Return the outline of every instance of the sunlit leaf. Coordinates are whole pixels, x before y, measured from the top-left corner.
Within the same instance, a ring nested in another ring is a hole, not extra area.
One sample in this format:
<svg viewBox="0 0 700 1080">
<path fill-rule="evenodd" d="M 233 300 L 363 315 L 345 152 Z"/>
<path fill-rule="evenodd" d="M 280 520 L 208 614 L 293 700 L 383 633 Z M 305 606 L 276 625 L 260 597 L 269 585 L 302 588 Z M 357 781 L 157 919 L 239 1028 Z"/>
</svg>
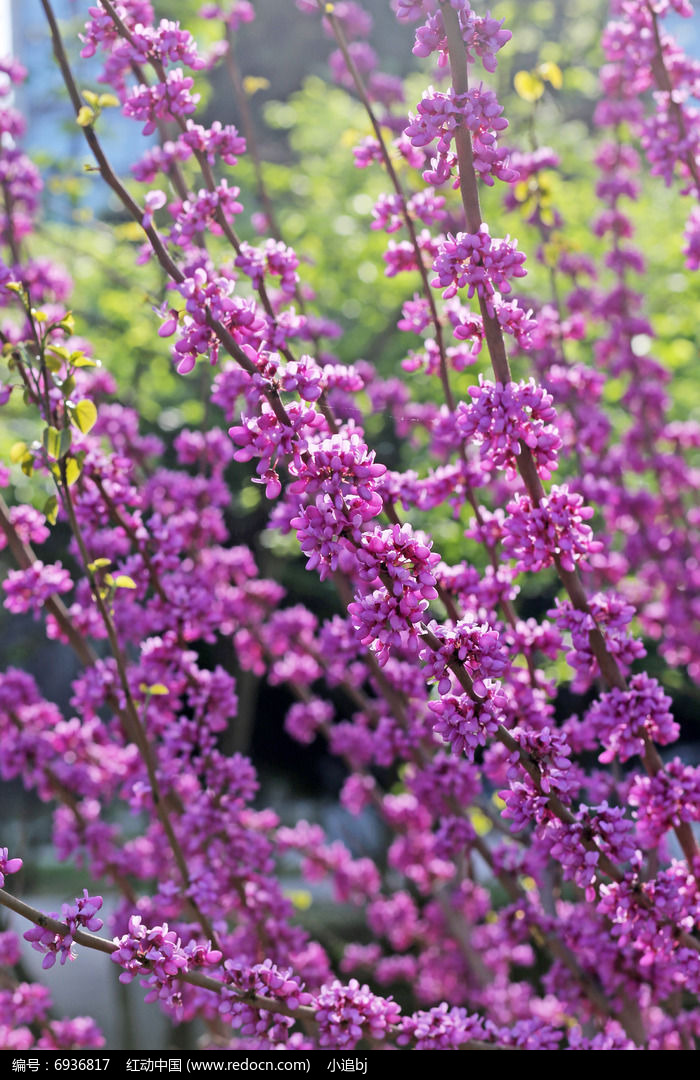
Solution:
<svg viewBox="0 0 700 1080">
<path fill-rule="evenodd" d="M 20 441 L 13 444 L 9 451 L 10 461 L 15 464 L 16 464 L 22 461 L 27 452 L 28 448 L 25 442 Z"/>
<path fill-rule="evenodd" d="M 127 575 L 119 575 L 114 579 L 113 583 L 116 588 L 124 588 L 133 590 L 137 588 L 136 584 L 132 578 Z"/>
<path fill-rule="evenodd" d="M 78 479 L 82 470 L 82 462 L 75 457 L 69 457 L 65 463 L 65 478 L 68 486 L 72 486 Z"/>
<path fill-rule="evenodd" d="M 112 560 L 104 557 L 101 557 L 88 564 L 88 569 L 92 572 L 98 569 L 103 569 L 111 565 Z"/>
<path fill-rule="evenodd" d="M 87 399 L 85 399 L 76 403 L 72 411 L 72 418 L 81 432 L 85 434 L 89 432 L 97 421 L 97 410 L 93 402 Z"/>
<path fill-rule="evenodd" d="M 79 110 L 76 119 L 77 124 L 82 127 L 87 127 L 92 123 L 95 117 L 95 113 L 93 109 L 88 106 L 82 106 Z"/>
<path fill-rule="evenodd" d="M 539 65 L 537 69 L 537 75 L 542 79 L 549 82 L 554 89 L 561 89 L 563 82 L 563 77 L 561 69 L 556 63 L 549 61 Z"/>
</svg>

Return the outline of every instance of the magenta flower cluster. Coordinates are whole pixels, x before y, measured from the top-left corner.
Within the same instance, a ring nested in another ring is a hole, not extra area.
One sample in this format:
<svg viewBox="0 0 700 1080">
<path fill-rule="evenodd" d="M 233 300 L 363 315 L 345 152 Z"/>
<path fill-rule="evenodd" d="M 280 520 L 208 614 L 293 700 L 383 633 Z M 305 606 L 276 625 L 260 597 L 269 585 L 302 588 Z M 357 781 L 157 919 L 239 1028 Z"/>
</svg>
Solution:
<svg viewBox="0 0 700 1080">
<path fill-rule="evenodd" d="M 502 109 L 493 91 L 487 89 L 481 84 L 458 96 L 451 90 L 445 93 L 429 88 L 417 106 L 417 115 L 411 118 L 404 131 L 414 147 L 421 148 L 435 146 L 430 165 L 422 174 L 426 182 L 439 186 L 451 179 L 456 159 L 451 147 L 457 129 L 464 126 L 472 135 L 474 166 L 480 177 L 489 186 L 493 186 L 494 178 L 507 182 L 517 179 L 518 173 L 509 166 L 507 152 L 497 146 L 498 132 L 505 130 L 509 124 L 501 115 Z"/>
<path fill-rule="evenodd" d="M 493 297 L 495 293 L 509 293 L 511 289 L 511 278 L 525 276 L 526 272 L 523 266 L 526 257 L 515 246 L 517 242 L 507 237 L 503 239 L 492 239 L 486 225 L 482 225 L 477 234 L 460 233 L 449 237 L 440 244 L 433 266 L 436 276 L 432 284 L 443 289 L 443 299 L 454 297 L 458 290 L 466 288 L 468 297 L 476 295 L 485 301 L 489 313 L 493 318 L 494 312 Z"/>
</svg>

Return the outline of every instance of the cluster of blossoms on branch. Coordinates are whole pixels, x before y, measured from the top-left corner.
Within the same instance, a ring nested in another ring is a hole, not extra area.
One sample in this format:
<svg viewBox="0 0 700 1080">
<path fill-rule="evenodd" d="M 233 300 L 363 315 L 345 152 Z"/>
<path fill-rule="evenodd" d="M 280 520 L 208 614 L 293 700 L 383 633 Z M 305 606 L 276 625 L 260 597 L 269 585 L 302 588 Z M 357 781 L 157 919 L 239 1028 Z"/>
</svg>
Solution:
<svg viewBox="0 0 700 1080">
<path fill-rule="evenodd" d="M 646 655 L 632 617 L 668 660 L 698 670 L 700 641 L 689 587 L 698 514 L 684 518 L 693 475 L 681 452 L 700 443 L 698 429 L 669 423 L 657 364 L 633 345 L 650 328 L 627 276 L 643 268 L 618 201 L 636 196 L 636 156 L 619 125 L 652 83 L 638 81 L 644 63 L 662 82 L 652 120 L 633 115 L 654 173 L 670 141 L 685 194 L 696 194 L 698 118 L 678 88 L 691 87 L 695 69 L 658 29 L 667 4 L 619 3 L 626 24 L 611 27 L 599 124 L 614 127 L 615 140 L 600 147 L 597 234 L 611 243 L 604 265 L 616 284 L 607 293 L 587 260 L 564 252 L 555 273 L 572 286 L 562 305 L 517 296 L 526 258 L 510 237 L 496 238 L 480 216 L 479 187 L 501 185 L 516 206 L 519 187 L 557 164 L 553 151 L 507 152 L 499 140 L 508 125 L 494 91 L 467 77 L 469 64 L 492 76 L 509 31 L 462 0 L 395 0 L 398 19 L 417 23 L 414 54 L 434 58 L 447 87 L 424 94 L 415 114 L 400 116 L 401 87 L 375 69 L 370 16 L 356 3 L 297 2 L 336 39 L 330 69 L 365 105 L 373 133 L 355 152 L 358 167 L 383 163 L 392 189 L 377 200 L 372 227 L 389 233 L 386 275 L 412 275 L 397 330 L 412 335 L 403 371 L 423 370 L 435 392 L 430 401 L 362 359 L 346 365 L 327 348 L 339 331 L 303 288 L 303 261 L 268 220 L 271 236 L 253 245 L 236 231 L 243 205 L 231 171 L 251 140 L 231 125 L 197 123 L 197 74 L 226 54 L 235 72 L 235 31 L 254 16 L 250 4 L 205 5 L 202 15 L 223 25 L 214 60 L 174 21 L 155 22 L 148 0 L 104 0 L 89 9 L 81 55 L 102 58 L 101 80 L 144 133 L 161 136 L 133 168 L 138 195 L 113 173 L 99 138 L 99 116 L 76 86 L 48 0 L 42 0 L 75 114 L 104 178 L 147 237 L 140 259 L 153 258 L 168 278 L 158 327 L 182 376 L 206 357 L 217 366 L 207 394 L 220 423 L 176 434 L 166 467 L 161 439 L 141 433 L 137 413 L 116 401 L 117 384 L 75 332 L 65 275 L 24 252 L 39 207 L 40 178 L 16 144 L 22 123 L 11 109 L 1 110 L 2 264 L 3 405 L 26 408 L 37 438 L 12 447 L 13 464 L 46 497 L 42 511 L 13 502 L 10 469 L 1 468 L 0 535 L 11 564 L 2 583 L 5 609 L 41 617 L 56 649 L 73 650 L 80 664 L 65 716 L 28 673 L 12 668 L 0 675 L 0 772 L 52 805 L 54 848 L 115 892 L 109 939 L 99 937 L 101 898 L 88 894 L 44 918 L 3 888 L 21 861 L 0 848 L 0 903 L 38 924 L 24 934 L 48 965 L 73 958 L 75 946 L 100 948 L 176 1022 L 199 1018 L 212 1046 L 290 1051 L 358 1046 L 689 1049 L 700 1032 L 699 855 L 692 824 L 700 820 L 700 771 L 658 752 L 680 736 L 658 678 L 632 667 Z M 258 804 L 257 773 L 248 757 L 223 748 L 241 713 L 236 678 L 258 676 L 288 692 L 287 732 L 302 745 L 322 737 L 348 770 L 340 800 L 350 814 L 371 813 L 389 839 L 381 861 Z M 268 528 L 295 536 L 308 569 L 337 590 L 336 610 L 321 616 L 260 574 L 252 550 L 231 540 L 230 479 L 249 462 L 271 505 Z M 40 988 L 27 992 L 12 973 L 19 953 L 12 932 L 0 936 L 0 963 L 17 987 L 0 995 L 0 1045 L 32 1046 L 31 1020 L 44 1025 L 37 1045 L 100 1045 L 90 1022 L 49 1023 Z M 331 883 L 336 902 L 354 906 L 367 928 L 335 955 L 299 918 L 283 884 L 289 872 Z M 367 440 L 363 412 L 393 412 L 398 439 L 424 433 L 428 465 L 389 468 Z M 616 452 L 600 401 L 605 371 L 629 377 L 624 459 Z M 414 510 L 459 521 L 471 559 L 447 562 L 433 538 L 408 520 Z M 519 590 L 536 573 L 547 573 L 547 616 L 523 618 Z M 600 322 L 592 367 L 568 360 L 566 345 Z M 232 644 L 236 664 L 208 666 L 201 645 Z M 566 692 L 581 694 L 580 713 L 563 717 L 558 680 L 566 663 Z M 531 217 L 546 246 L 556 222 L 536 200 Z M 407 189 L 393 164 L 395 154 L 430 188 Z M 624 52 L 628 25 L 643 26 L 646 51 Z M 654 492 L 628 487 L 630 469 L 658 476 Z M 535 376 L 512 378 L 505 340 Z M 61 562 L 48 556 L 58 532 L 71 536 Z M 21 80 L 18 65 L 5 63 L 8 80 Z M 466 370 L 483 367 L 466 392 Z M 593 531 L 594 506 L 607 532 Z"/>
</svg>

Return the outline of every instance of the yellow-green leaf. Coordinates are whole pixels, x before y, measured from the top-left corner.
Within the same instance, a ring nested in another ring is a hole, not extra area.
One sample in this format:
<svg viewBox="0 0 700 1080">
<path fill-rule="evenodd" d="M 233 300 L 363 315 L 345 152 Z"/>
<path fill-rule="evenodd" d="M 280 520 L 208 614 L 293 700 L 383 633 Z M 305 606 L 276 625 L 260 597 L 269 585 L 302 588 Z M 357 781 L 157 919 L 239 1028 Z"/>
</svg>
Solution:
<svg viewBox="0 0 700 1080">
<path fill-rule="evenodd" d="M 9 453 L 10 461 L 15 464 L 21 462 L 27 452 L 27 444 L 24 442 L 17 442 L 12 445 Z"/>
<path fill-rule="evenodd" d="M 169 690 L 163 683 L 158 683 L 149 685 L 145 683 L 140 683 L 139 688 L 140 692 L 147 695 L 160 696 L 169 695 Z"/>
<path fill-rule="evenodd" d="M 520 181 L 514 185 L 513 192 L 517 201 L 521 203 L 525 201 L 530 195 L 530 186 L 528 181 Z"/>
<path fill-rule="evenodd" d="M 493 827 L 492 823 L 484 812 L 478 807 L 473 807 L 469 809 L 469 819 L 473 827 L 477 834 L 482 837 L 487 835 L 491 831 Z"/>
<path fill-rule="evenodd" d="M 111 565 L 112 560 L 104 557 L 101 557 L 88 564 L 88 569 L 92 572 L 98 569 L 103 569 Z"/>
<path fill-rule="evenodd" d="M 118 107 L 120 103 L 118 98 L 114 94 L 104 93 L 99 95 L 97 102 L 100 107 Z"/>
<path fill-rule="evenodd" d="M 68 359 L 69 355 L 68 351 L 65 347 L 61 346 L 51 345 L 47 345 L 47 351 L 55 356 L 59 357 L 64 360 Z"/>
<path fill-rule="evenodd" d="M 255 76 L 246 76 L 243 80 L 244 91 L 250 96 L 254 94 L 259 90 L 268 89 L 270 85 L 268 78 Z"/>
<path fill-rule="evenodd" d="M 82 127 L 87 127 L 93 122 L 95 115 L 94 110 L 88 106 L 82 106 L 79 110 L 76 119 L 77 124 Z"/>
<path fill-rule="evenodd" d="M 116 588 L 136 589 L 137 587 L 133 579 L 127 575 L 119 575 L 114 579 L 113 583 Z"/>
<path fill-rule="evenodd" d="M 544 91 L 544 84 L 541 79 L 531 72 L 521 70 L 516 73 L 514 77 L 514 87 L 519 97 L 524 100 L 530 102 L 534 102 L 540 98 Z"/>
<path fill-rule="evenodd" d="M 98 96 L 95 92 L 88 90 L 84 90 L 82 95 L 85 100 L 90 106 L 94 107 L 98 102 Z"/>
<path fill-rule="evenodd" d="M 291 889 L 285 891 L 285 896 L 290 900 L 294 907 L 301 911 L 307 910 L 311 907 L 313 900 L 311 892 L 306 889 Z"/>
<path fill-rule="evenodd" d="M 72 486 L 78 479 L 82 470 L 82 463 L 73 457 L 69 457 L 65 463 L 65 476 L 67 485 Z"/>
<path fill-rule="evenodd" d="M 72 417 L 77 426 L 82 433 L 88 433 L 94 425 L 97 419 L 97 409 L 92 401 L 85 399 L 76 403 L 72 411 Z"/>
<path fill-rule="evenodd" d="M 539 65 L 537 69 L 537 74 L 542 79 L 549 82 L 554 89 L 561 89 L 563 82 L 562 72 L 559 66 L 554 62 L 548 61 Z"/>
<path fill-rule="evenodd" d="M 141 243 L 143 239 L 143 231 L 141 225 L 134 221 L 129 221 L 115 226 L 113 231 L 115 236 L 120 239 Z"/>
</svg>

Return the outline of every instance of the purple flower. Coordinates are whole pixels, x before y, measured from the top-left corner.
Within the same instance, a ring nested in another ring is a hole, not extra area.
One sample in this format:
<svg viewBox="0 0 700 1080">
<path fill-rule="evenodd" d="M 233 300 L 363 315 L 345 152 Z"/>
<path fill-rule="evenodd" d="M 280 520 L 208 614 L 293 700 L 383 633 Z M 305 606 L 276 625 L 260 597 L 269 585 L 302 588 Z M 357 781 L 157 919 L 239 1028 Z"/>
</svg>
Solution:
<svg viewBox="0 0 700 1080">
<path fill-rule="evenodd" d="M 504 551 L 509 557 L 516 558 L 519 571 L 536 571 L 546 568 L 557 557 L 565 570 L 573 571 L 577 563 L 586 566 L 586 557 L 603 549 L 602 543 L 594 540 L 592 530 L 584 522 L 592 517 L 594 512 L 592 508 L 584 506 L 582 497 L 570 491 L 567 485 L 553 485 L 549 494 L 534 508 L 529 496 L 519 495 L 507 505 L 509 514 L 504 523 Z"/>
<path fill-rule="evenodd" d="M 657 847 L 665 834 L 670 830 L 678 827 L 684 822 L 700 821 L 700 770 L 697 766 L 686 765 L 677 757 L 665 764 L 663 769 L 654 776 L 635 776 L 629 786 L 628 803 L 636 808 L 637 834 L 641 846 L 648 850 Z"/>
<path fill-rule="evenodd" d="M 52 912 L 50 918 L 60 919 L 67 924 L 67 932 L 59 933 L 37 926 L 24 933 L 25 940 L 31 942 L 34 949 L 45 954 L 42 966 L 45 970 L 53 966 L 59 956 L 61 965 L 76 958 L 72 948 L 76 931 L 85 929 L 94 932 L 102 928 L 103 922 L 96 914 L 102 906 L 103 901 L 101 896 L 91 897 L 85 889 L 82 898 L 78 898 L 73 904 L 63 904 L 61 916 Z"/>
<path fill-rule="evenodd" d="M 610 762 L 616 759 L 623 762 L 636 754 L 644 755 L 645 749 L 645 740 L 650 739 L 661 745 L 672 743 L 678 738 L 680 729 L 670 713 L 671 700 L 663 691 L 657 680 L 644 673 L 639 673 L 630 679 L 628 689 L 622 690 L 616 687 L 600 696 L 598 700 L 587 712 L 585 722 L 595 734 L 596 739 L 606 748 L 598 759 L 603 762 Z"/>
<path fill-rule="evenodd" d="M 510 277 L 523 277 L 526 273 L 523 264 L 526 256 L 516 250 L 516 242 L 507 237 L 503 239 L 492 239 L 486 225 L 481 225 L 478 234 L 459 233 L 455 236 L 449 234 L 447 239 L 439 243 L 437 256 L 432 266 L 437 276 L 430 284 L 443 289 L 443 297 L 447 299 L 455 295 L 458 289 L 467 287 L 470 299 L 476 293 L 485 300 L 490 315 L 495 316 L 493 300 L 495 293 L 511 292 Z"/>
<path fill-rule="evenodd" d="M 46 600 L 53 595 L 70 591 L 74 585 L 69 573 L 60 562 L 49 564 L 36 560 L 26 570 L 10 570 L 2 586 L 6 593 L 5 607 L 14 614 L 31 611 L 38 616 Z"/>
<path fill-rule="evenodd" d="M 9 859 L 8 854 L 8 848 L 0 848 L 0 887 L 4 887 L 5 881 L 5 875 L 17 873 L 21 868 L 23 864 L 22 859 L 18 858 Z"/>
<path fill-rule="evenodd" d="M 444 1002 L 428 1011 L 418 1011 L 412 1015 L 401 1019 L 401 1034 L 397 1040 L 399 1044 L 415 1043 L 415 1050 L 455 1050 L 472 1040 L 489 1041 L 494 1027 L 475 1013 L 469 1015 L 465 1008 L 453 1007 Z"/>
<path fill-rule="evenodd" d="M 552 404 L 553 397 L 531 379 L 527 382 L 503 384 L 489 382 L 480 377 L 479 385 L 468 390 L 473 400 L 469 405 L 460 402 L 457 409 L 457 424 L 465 439 L 473 439 L 481 444 L 481 457 L 498 468 L 505 469 L 509 480 L 516 476 L 516 458 L 521 454 L 521 442 L 529 447 L 532 452 L 540 474 L 545 479 L 549 479 L 552 471 L 557 468 L 557 452 L 563 443 L 556 425 L 556 413 Z"/>
<path fill-rule="evenodd" d="M 450 745 L 455 753 L 464 754 L 471 763 L 478 747 L 486 745 L 488 738 L 494 738 L 502 718 L 496 702 L 488 698 L 484 702 L 476 703 L 467 695 L 463 694 L 458 697 L 448 693 L 436 701 L 429 702 L 429 707 L 434 716 L 433 731 Z"/>
<path fill-rule="evenodd" d="M 388 1035 L 391 1026 L 398 1023 L 400 1016 L 400 1007 L 390 999 L 380 997 L 372 993 L 367 985 L 360 985 L 357 980 L 353 979 L 345 986 L 337 980 L 322 989 L 314 999 L 315 1016 L 319 1029 L 319 1046 L 347 1050 L 353 1049 L 362 1038 L 382 1040 Z"/>
<path fill-rule="evenodd" d="M 471 134 L 474 167 L 478 175 L 488 186 L 492 186 L 495 178 L 511 183 L 518 175 L 508 164 L 508 152 L 498 147 L 498 133 L 506 129 L 509 123 L 501 116 L 502 111 L 494 92 L 479 85 L 458 96 L 452 88 L 443 94 L 430 86 L 417 106 L 417 115 L 410 117 L 404 133 L 416 148 L 430 148 L 434 155 L 428 169 L 423 172 L 425 182 L 440 186 L 449 180 L 456 161 L 451 145 L 457 129 L 464 125 Z"/>
<path fill-rule="evenodd" d="M 145 122 L 142 133 L 147 136 L 155 131 L 159 120 L 173 121 L 180 117 L 185 117 L 195 112 L 200 95 L 192 92 L 194 81 L 192 77 L 184 75 L 182 69 L 176 69 L 168 72 L 164 83 L 157 83 L 151 86 L 140 85 L 130 93 L 123 106 L 123 114 Z"/>
</svg>

